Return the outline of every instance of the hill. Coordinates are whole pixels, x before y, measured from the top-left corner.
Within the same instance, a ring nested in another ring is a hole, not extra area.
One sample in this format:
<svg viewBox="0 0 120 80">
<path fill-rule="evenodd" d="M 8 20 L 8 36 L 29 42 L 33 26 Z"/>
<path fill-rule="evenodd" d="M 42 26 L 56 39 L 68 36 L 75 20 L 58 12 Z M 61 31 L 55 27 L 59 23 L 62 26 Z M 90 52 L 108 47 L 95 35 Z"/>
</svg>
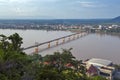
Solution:
<svg viewBox="0 0 120 80">
<path fill-rule="evenodd" d="M 119 21 L 120 23 L 120 16 L 116 17 L 112 20 L 115 21 Z"/>
</svg>

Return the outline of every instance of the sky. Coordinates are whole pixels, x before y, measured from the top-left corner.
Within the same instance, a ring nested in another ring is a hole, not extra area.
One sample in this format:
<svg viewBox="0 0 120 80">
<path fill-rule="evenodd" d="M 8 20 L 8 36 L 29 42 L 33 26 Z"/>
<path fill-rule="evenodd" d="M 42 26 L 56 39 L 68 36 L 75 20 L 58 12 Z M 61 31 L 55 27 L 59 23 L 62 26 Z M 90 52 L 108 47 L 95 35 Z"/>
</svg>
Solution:
<svg viewBox="0 0 120 80">
<path fill-rule="evenodd" d="M 0 19 L 88 19 L 105 18 L 113 18 L 119 16 L 120 16 L 120 0 L 0 0 Z"/>
</svg>

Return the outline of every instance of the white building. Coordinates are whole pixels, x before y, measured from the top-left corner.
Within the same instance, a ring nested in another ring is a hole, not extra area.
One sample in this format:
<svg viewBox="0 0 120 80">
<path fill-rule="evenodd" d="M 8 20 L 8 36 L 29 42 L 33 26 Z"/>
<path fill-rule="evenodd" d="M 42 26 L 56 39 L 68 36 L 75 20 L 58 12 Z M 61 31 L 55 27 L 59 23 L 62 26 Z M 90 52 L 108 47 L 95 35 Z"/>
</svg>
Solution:
<svg viewBox="0 0 120 80">
<path fill-rule="evenodd" d="M 86 63 L 86 67 L 88 70 L 90 65 L 91 65 L 95 66 L 98 71 L 98 75 L 105 77 L 110 80 L 113 80 L 113 75 L 115 71 L 115 68 L 111 66 L 113 65 L 112 61 L 101 59 L 95 58 L 93 58 L 91 59 L 84 63 Z"/>
</svg>

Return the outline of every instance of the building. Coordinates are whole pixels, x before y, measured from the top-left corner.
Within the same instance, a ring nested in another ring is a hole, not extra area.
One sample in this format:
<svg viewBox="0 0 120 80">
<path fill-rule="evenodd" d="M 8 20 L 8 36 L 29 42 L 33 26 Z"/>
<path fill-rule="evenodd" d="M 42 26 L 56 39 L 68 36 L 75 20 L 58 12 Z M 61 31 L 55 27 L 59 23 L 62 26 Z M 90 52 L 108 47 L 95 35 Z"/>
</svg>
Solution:
<svg viewBox="0 0 120 80">
<path fill-rule="evenodd" d="M 91 65 L 87 67 L 86 75 L 87 74 L 89 76 L 97 76 L 98 74 L 98 70 L 95 66 Z"/>
<path fill-rule="evenodd" d="M 86 63 L 86 68 L 87 68 L 87 75 L 89 73 L 89 75 L 88 76 L 92 74 L 99 75 L 102 76 L 110 80 L 113 80 L 113 76 L 115 72 L 115 68 L 112 65 L 113 65 L 112 61 L 109 61 L 110 60 L 98 59 L 98 58 L 93 58 L 85 62 Z M 91 69 L 91 66 L 92 66 L 92 69 Z M 98 70 L 96 71 L 96 70 Z M 90 71 L 88 72 L 88 71 Z M 98 72 L 96 73 L 96 72 Z M 94 67 L 93 66 L 94 66 Z"/>
</svg>

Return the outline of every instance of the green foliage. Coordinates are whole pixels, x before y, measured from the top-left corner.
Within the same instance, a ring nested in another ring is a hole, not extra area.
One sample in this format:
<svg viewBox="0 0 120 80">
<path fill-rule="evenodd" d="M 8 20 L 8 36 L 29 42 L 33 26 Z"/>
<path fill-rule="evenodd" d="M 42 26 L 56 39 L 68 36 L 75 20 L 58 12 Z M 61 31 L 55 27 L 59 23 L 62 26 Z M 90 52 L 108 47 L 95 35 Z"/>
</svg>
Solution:
<svg viewBox="0 0 120 80">
<path fill-rule="evenodd" d="M 96 76 L 89 78 L 89 80 L 108 80 L 106 78 L 99 76 Z"/>
<path fill-rule="evenodd" d="M 11 42 L 12 45 L 11 46 L 12 49 L 15 50 L 20 50 L 20 49 L 22 42 L 23 44 L 22 39 L 19 35 L 20 34 L 15 33 L 15 34 L 9 36 L 8 38 Z"/>
<path fill-rule="evenodd" d="M 58 72 L 54 70 L 46 70 L 44 69 L 40 71 L 36 79 L 39 80 L 63 80 L 64 79 L 61 74 L 58 74 Z"/>
<path fill-rule="evenodd" d="M 2 35 L 0 35 L 1 38 L 0 43 L 0 77 L 1 75 L 0 80 L 21 80 L 21 76 L 25 75 L 23 74 L 26 66 L 27 64 L 28 66 L 28 58 L 27 58 L 28 56 L 23 53 L 20 49 L 22 42 L 22 38 L 16 33 L 14 34 L 9 36 L 9 37 Z"/>
</svg>

